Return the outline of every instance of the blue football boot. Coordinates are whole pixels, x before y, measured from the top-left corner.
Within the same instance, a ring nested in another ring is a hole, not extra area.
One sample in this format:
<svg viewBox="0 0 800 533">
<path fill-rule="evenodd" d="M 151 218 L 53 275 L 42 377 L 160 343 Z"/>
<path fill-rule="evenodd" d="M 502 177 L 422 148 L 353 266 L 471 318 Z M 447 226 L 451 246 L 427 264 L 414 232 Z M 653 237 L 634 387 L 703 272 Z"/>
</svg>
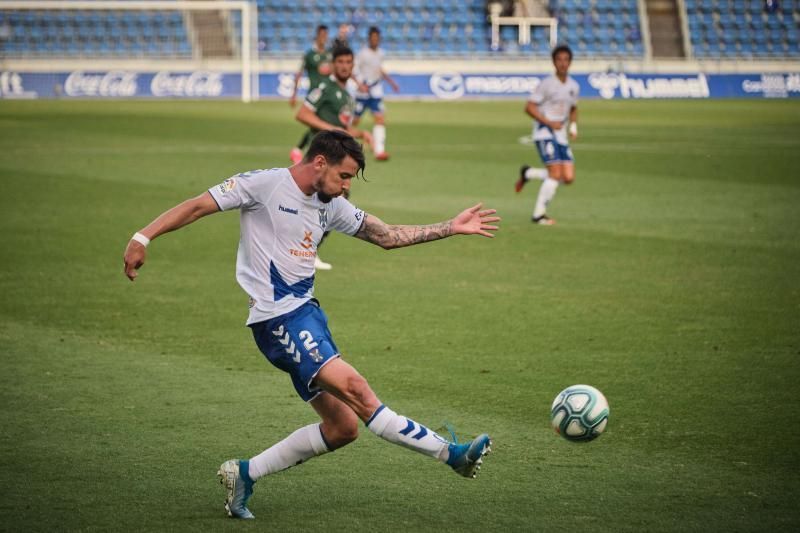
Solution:
<svg viewBox="0 0 800 533">
<path fill-rule="evenodd" d="M 220 483 L 225 486 L 227 493 L 226 501 L 224 506 L 229 516 L 234 518 L 249 519 L 254 519 L 255 517 L 246 506 L 248 500 L 252 494 L 254 482 L 249 477 L 249 461 L 232 460 L 228 460 L 221 465 L 217 474 L 220 479 Z"/>
<path fill-rule="evenodd" d="M 491 452 L 491 448 L 492 442 L 488 434 L 481 434 L 469 443 L 460 444 L 456 443 L 451 443 L 448 448 L 449 456 L 447 463 L 454 471 L 463 476 L 469 478 L 475 478 L 481 467 L 483 461 L 483 457 Z"/>
</svg>

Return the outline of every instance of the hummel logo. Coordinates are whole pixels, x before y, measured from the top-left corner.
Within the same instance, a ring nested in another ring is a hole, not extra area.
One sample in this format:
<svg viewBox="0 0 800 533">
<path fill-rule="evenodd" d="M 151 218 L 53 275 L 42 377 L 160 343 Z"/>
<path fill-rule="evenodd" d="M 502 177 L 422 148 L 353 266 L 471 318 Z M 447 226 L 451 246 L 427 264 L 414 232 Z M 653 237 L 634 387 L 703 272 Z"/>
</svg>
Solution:
<svg viewBox="0 0 800 533">
<path fill-rule="evenodd" d="M 298 214 L 298 209 L 294 209 L 285 207 L 281 205 L 279 205 L 279 211 L 280 211 L 296 215 Z"/>
</svg>

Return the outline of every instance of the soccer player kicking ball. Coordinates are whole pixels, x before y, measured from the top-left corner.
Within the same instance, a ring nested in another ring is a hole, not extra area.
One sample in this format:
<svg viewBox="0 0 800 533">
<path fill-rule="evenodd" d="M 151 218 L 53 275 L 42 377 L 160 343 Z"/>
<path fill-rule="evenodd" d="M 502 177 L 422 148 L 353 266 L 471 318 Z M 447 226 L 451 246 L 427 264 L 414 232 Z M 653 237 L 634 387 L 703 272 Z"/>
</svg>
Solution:
<svg viewBox="0 0 800 533">
<path fill-rule="evenodd" d="M 124 272 L 133 281 L 146 258 L 146 248 L 151 240 L 217 212 L 239 209 L 241 230 L 236 270 L 237 280 L 250 298 L 248 325 L 261 352 L 275 366 L 288 373 L 299 396 L 316 411 L 322 422 L 303 427 L 249 460 L 228 460 L 220 466 L 218 474 L 227 491 L 225 507 L 230 517 L 255 518 L 246 506 L 256 480 L 345 446 L 358 437 L 358 420 L 382 439 L 412 449 L 449 465 L 456 473 L 469 478 L 475 477 L 492 443 L 486 433 L 463 445 L 447 441 L 425 426 L 394 411 L 380 401 L 365 379 L 343 359 L 328 329 L 327 318 L 313 294 L 315 249 L 325 229 L 333 229 L 388 249 L 413 245 L 461 234 L 492 237 L 499 219 L 493 209 L 482 209 L 480 204 L 467 209 L 452 219 L 432 225 L 391 225 L 357 208 L 342 196 L 365 165 L 361 145 L 341 130 L 317 133 L 301 163 L 288 168 L 250 171 L 233 176 L 217 186 L 166 211 L 132 237 L 124 253 Z"/>
<path fill-rule="evenodd" d="M 574 54 L 567 45 L 560 45 L 551 52 L 556 74 L 548 76 L 536 87 L 526 105 L 525 112 L 534 119 L 533 139 L 546 169 L 534 168 L 524 165 L 520 168 L 520 175 L 514 189 L 518 194 L 527 182 L 533 179 L 542 180 L 532 217 L 532 222 L 543 225 L 554 225 L 555 221 L 547 216 L 546 208 L 555 195 L 560 182 L 571 184 L 575 179 L 574 159 L 568 143 L 567 131 L 572 139 L 577 139 L 577 108 L 579 84 L 567 74 Z"/>
</svg>

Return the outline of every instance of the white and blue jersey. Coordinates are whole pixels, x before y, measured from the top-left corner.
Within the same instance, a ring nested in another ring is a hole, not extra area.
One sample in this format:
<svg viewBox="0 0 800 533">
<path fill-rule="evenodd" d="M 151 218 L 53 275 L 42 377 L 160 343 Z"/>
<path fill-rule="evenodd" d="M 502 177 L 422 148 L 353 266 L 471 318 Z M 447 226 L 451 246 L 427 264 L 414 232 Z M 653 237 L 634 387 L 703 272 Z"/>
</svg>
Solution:
<svg viewBox="0 0 800 533">
<path fill-rule="evenodd" d="M 241 230 L 236 269 L 237 281 L 250 297 L 250 311 L 247 323 L 251 328 L 257 345 L 267 359 L 276 367 L 290 374 L 296 390 L 303 400 L 309 401 L 321 392 L 313 383 L 316 374 L 330 361 L 340 356 L 327 325 L 327 318 L 313 297 L 314 283 L 314 261 L 319 243 L 325 230 L 335 230 L 351 235 L 356 234 L 364 219 L 364 213 L 341 196 L 326 203 L 321 202 L 315 194 L 307 195 L 299 189 L 287 168 L 268 170 L 256 170 L 236 175 L 208 190 L 222 211 L 239 209 Z"/>
<path fill-rule="evenodd" d="M 579 85 L 574 79 L 568 76 L 563 83 L 556 75 L 550 75 L 543 80 L 530 95 L 529 101 L 535 103 L 548 121 L 562 122 L 562 127 L 557 131 L 535 120 L 533 127 L 533 137 L 543 161 L 546 164 L 568 161 L 572 161 L 572 154 L 568 144 L 567 131 L 570 113 L 573 107 L 577 107 L 579 92 Z"/>
<path fill-rule="evenodd" d="M 208 190 L 222 211 L 239 209 L 241 231 L 236 266 L 236 279 L 250 298 L 250 309 L 247 325 L 261 322 L 293 311 L 313 298 L 314 264 L 318 245 L 325 231 L 334 230 L 350 235 L 356 234 L 363 221 L 364 213 L 342 197 L 335 198 L 327 204 L 320 201 L 316 194 L 307 195 L 299 189 L 287 168 L 256 170 L 235 175 Z"/>
<path fill-rule="evenodd" d="M 361 116 L 367 108 L 373 113 L 384 113 L 383 99 L 384 95 L 382 65 L 384 54 L 380 48 L 374 50 L 367 46 L 359 51 L 355 58 L 354 75 L 356 79 L 367 87 L 366 92 L 359 89 L 356 95 L 356 105 L 355 116 Z"/>
</svg>

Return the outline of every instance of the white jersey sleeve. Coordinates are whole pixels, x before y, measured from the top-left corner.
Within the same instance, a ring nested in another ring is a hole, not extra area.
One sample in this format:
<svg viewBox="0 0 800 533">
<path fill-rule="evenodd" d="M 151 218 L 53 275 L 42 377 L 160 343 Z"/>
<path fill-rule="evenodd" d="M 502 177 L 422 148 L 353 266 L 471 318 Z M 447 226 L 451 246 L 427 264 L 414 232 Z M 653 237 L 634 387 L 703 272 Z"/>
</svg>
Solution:
<svg viewBox="0 0 800 533">
<path fill-rule="evenodd" d="M 237 209 L 247 210 L 264 202 L 276 188 L 277 180 L 271 178 L 274 174 L 268 174 L 268 170 L 254 170 L 234 175 L 208 190 L 222 211 Z"/>
<path fill-rule="evenodd" d="M 346 199 L 342 197 L 337 197 L 330 202 L 329 207 L 330 220 L 328 222 L 328 227 L 335 230 L 352 236 L 359 230 L 364 220 L 365 215 L 363 211 L 355 206 Z"/>
</svg>

